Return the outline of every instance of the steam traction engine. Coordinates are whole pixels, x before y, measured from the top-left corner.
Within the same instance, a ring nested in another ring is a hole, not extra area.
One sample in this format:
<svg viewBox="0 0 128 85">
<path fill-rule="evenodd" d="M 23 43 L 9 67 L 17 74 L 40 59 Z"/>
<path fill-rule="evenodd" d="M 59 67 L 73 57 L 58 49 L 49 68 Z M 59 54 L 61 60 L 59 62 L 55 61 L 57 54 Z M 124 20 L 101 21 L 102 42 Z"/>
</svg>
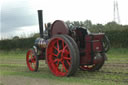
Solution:
<svg viewBox="0 0 128 85">
<path fill-rule="evenodd" d="M 79 67 L 81 70 L 88 71 L 95 71 L 100 69 L 103 65 L 107 57 L 106 57 L 105 53 L 108 51 L 109 47 L 109 41 L 107 37 L 104 33 L 89 33 L 88 30 L 82 27 L 73 27 L 73 25 L 71 30 L 71 27 L 66 25 L 63 21 L 59 20 L 56 20 L 53 24 L 49 24 L 45 25 L 45 33 L 44 35 L 43 29 L 42 10 L 38 10 L 39 25 L 40 31 L 40 38 L 35 39 L 35 43 L 32 49 L 28 50 L 26 57 L 26 59 L 27 65 L 30 71 L 37 71 L 38 69 L 39 64 L 39 60 L 46 60 L 46 64 L 47 63 L 50 70 L 55 76 L 70 76 L 74 74 L 77 70 Z"/>
</svg>

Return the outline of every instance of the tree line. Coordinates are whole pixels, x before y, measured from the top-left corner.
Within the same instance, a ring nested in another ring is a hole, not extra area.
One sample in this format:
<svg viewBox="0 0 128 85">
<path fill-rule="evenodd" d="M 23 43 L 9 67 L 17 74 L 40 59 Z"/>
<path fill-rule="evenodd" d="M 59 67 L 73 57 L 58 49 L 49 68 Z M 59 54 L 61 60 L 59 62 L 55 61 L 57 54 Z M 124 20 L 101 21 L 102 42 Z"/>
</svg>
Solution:
<svg viewBox="0 0 128 85">
<path fill-rule="evenodd" d="M 97 33 L 102 32 L 106 34 L 110 40 L 111 46 L 111 47 L 120 48 L 128 48 L 128 25 L 122 25 L 118 24 L 115 22 L 109 22 L 106 24 L 105 25 L 101 24 L 91 24 L 93 23 L 89 20 L 85 20 L 87 21 L 68 21 L 64 22 L 69 26 L 70 25 L 77 26 L 75 27 L 79 26 L 83 27 L 87 29 L 92 32 Z M 3 40 L 0 41 L 0 50 L 5 50 L 20 49 L 28 49 L 32 47 L 36 38 L 39 37 L 39 34 L 34 34 L 34 35 L 28 38 L 21 38 L 17 36 L 13 37 L 13 39 L 9 39 Z"/>
</svg>

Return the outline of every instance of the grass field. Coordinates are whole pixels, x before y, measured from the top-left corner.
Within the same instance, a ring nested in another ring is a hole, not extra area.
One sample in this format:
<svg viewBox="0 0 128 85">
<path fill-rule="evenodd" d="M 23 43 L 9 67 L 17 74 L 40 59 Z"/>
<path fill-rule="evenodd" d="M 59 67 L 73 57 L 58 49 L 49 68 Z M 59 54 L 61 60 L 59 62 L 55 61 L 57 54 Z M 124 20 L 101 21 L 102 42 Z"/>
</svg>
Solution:
<svg viewBox="0 0 128 85">
<path fill-rule="evenodd" d="M 108 58 L 103 67 L 99 71 L 95 72 L 89 72 L 78 70 L 74 76 L 68 77 L 57 77 L 53 75 L 52 74 L 49 70 L 47 64 L 45 64 L 45 61 L 40 61 L 40 65 L 39 70 L 38 72 L 30 72 L 27 67 L 25 61 L 26 51 L 10 51 L 8 52 L 4 51 L 0 51 L 0 85 L 128 85 L 128 49 L 124 48 L 120 48 L 116 49 L 117 48 L 112 48 L 107 54 Z"/>
</svg>

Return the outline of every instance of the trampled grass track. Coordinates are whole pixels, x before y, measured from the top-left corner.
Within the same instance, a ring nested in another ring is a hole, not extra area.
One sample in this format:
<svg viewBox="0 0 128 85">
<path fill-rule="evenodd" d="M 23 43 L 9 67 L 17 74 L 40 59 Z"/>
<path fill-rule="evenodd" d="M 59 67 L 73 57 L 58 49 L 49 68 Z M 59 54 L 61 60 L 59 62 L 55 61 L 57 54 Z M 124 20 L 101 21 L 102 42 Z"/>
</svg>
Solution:
<svg viewBox="0 0 128 85">
<path fill-rule="evenodd" d="M 45 61 L 40 61 L 40 65 L 39 70 L 38 72 L 32 72 L 28 71 L 27 66 L 26 68 L 25 55 L 26 55 L 25 52 L 21 51 L 15 51 L 17 52 L 11 51 L 13 52 L 8 52 L 0 51 L 0 70 L 1 76 L 13 76 L 30 77 L 34 79 L 37 78 L 50 80 L 54 80 L 54 83 L 53 81 L 52 85 L 56 85 L 56 83 L 54 84 L 55 81 L 59 82 L 59 85 L 67 84 L 69 85 L 73 83 L 78 83 L 78 85 L 113 85 L 127 85 L 128 83 L 128 49 L 125 49 L 121 48 L 119 49 L 111 49 L 109 53 L 108 54 L 108 59 L 105 63 L 101 70 L 100 71 L 94 72 L 89 72 L 78 70 L 74 76 L 68 77 L 70 78 L 64 77 L 62 78 L 53 76 L 51 72 L 49 70 L 47 64 L 45 64 Z M 38 84 L 41 85 L 43 84 Z M 48 85 L 50 85 L 49 83 Z"/>
</svg>

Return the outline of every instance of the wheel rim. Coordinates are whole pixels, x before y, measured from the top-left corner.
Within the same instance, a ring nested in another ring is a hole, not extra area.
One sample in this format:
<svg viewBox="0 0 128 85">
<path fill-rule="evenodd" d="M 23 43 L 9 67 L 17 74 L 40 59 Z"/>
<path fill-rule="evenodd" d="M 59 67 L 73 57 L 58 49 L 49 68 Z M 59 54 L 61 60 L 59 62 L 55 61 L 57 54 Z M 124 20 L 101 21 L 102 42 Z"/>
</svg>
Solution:
<svg viewBox="0 0 128 85">
<path fill-rule="evenodd" d="M 104 59 L 105 61 L 104 56 L 105 55 L 98 53 L 97 54 L 96 52 L 95 57 L 100 59 L 97 61 L 98 60 L 93 60 L 93 64 L 91 65 L 84 65 L 80 66 L 80 70 L 81 69 L 85 71 L 92 71 L 99 70 L 102 66 L 104 63 Z M 98 58 L 98 56 L 99 56 L 99 57 Z"/>
<path fill-rule="evenodd" d="M 33 50 L 29 50 L 27 53 L 26 59 L 27 65 L 30 71 L 35 71 L 36 65 L 36 56 L 34 54 Z"/>
<path fill-rule="evenodd" d="M 83 70 L 91 70 L 95 65 L 96 64 L 92 65 L 87 65 L 81 66 L 79 67 Z"/>
<path fill-rule="evenodd" d="M 47 51 L 47 62 L 50 69 L 54 75 L 59 76 L 66 76 L 69 72 L 71 65 L 71 58 L 70 51 L 68 45 L 63 39 L 59 38 L 56 38 L 52 39 L 48 46 Z"/>
</svg>

